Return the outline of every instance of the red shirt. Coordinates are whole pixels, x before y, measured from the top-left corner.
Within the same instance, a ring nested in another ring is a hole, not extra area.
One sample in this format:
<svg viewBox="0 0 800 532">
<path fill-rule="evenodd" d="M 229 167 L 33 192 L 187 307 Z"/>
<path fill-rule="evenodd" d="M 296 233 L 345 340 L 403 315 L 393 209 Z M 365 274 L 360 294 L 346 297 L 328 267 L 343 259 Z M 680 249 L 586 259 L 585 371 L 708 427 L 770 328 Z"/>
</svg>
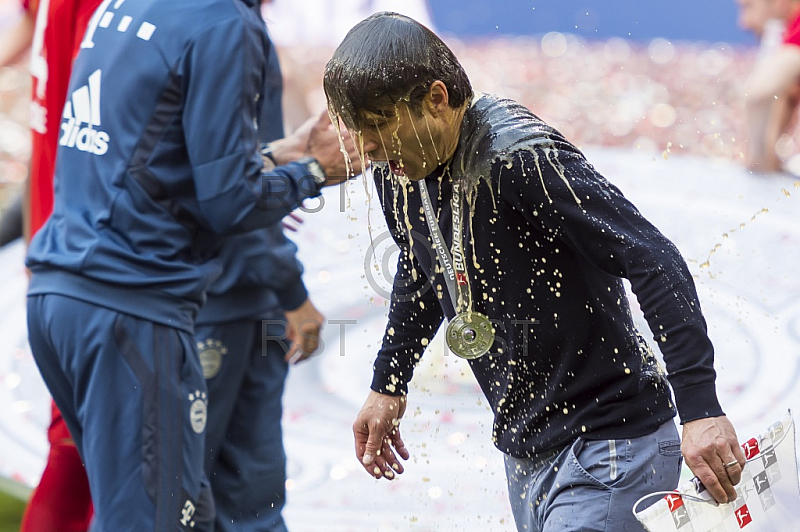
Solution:
<svg viewBox="0 0 800 532">
<path fill-rule="evenodd" d="M 30 221 L 31 237 L 44 224 L 53 209 L 53 179 L 62 112 L 65 103 L 73 60 L 78 52 L 83 35 L 91 17 L 102 0 L 23 0 L 23 8 L 32 13 L 37 13 L 36 26 L 31 51 L 31 71 L 33 79 L 33 89 L 31 110 L 32 154 L 30 169 Z M 39 14 L 39 8 L 46 11 Z"/>
<path fill-rule="evenodd" d="M 786 29 L 784 33 L 784 44 L 791 44 L 795 45 L 800 46 L 800 10 L 798 10 L 794 17 L 788 24 Z"/>
</svg>

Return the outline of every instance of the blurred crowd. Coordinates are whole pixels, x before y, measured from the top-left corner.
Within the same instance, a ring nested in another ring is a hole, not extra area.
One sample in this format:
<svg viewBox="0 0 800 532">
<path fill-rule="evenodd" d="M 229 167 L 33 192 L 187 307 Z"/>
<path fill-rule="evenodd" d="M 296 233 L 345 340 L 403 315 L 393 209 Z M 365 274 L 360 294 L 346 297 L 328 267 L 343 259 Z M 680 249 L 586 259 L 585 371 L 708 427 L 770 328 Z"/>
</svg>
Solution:
<svg viewBox="0 0 800 532">
<path fill-rule="evenodd" d="M 570 34 L 550 33 L 543 36 L 520 37 L 468 42 L 449 39 L 448 43 L 460 58 L 476 88 L 520 101 L 578 145 L 624 146 L 660 154 L 685 153 L 742 160 L 744 135 L 743 86 L 756 57 L 756 50 L 722 43 L 672 43 L 659 38 L 643 45 L 616 38 L 592 43 Z M 289 86 L 286 112 L 289 123 L 300 123 L 309 111 L 325 104 L 321 88 L 321 71 L 332 50 L 296 46 L 283 49 L 282 61 Z M 783 154 L 793 154 L 800 137 L 784 138 Z"/>
<path fill-rule="evenodd" d="M 476 88 L 520 101 L 578 145 L 603 145 L 628 147 L 667 157 L 672 153 L 684 153 L 743 161 L 744 132 L 744 83 L 753 67 L 757 52 L 755 48 L 733 46 L 723 43 L 677 42 L 655 39 L 648 43 L 637 43 L 615 38 L 604 41 L 588 41 L 570 34 L 550 33 L 545 35 L 464 42 L 449 37 L 448 43 L 461 59 Z M 23 66 L 0 70 L 0 205 L 4 205 L 25 175 L 29 149 L 27 122 L 28 117 L 29 77 Z M 285 78 L 285 113 L 289 131 L 324 107 L 321 79 L 323 68 L 333 48 L 292 45 L 281 48 L 281 60 Z M 799 151 L 800 136 L 793 127 L 793 134 L 784 136 L 779 144 L 779 154 L 786 157 Z"/>
</svg>

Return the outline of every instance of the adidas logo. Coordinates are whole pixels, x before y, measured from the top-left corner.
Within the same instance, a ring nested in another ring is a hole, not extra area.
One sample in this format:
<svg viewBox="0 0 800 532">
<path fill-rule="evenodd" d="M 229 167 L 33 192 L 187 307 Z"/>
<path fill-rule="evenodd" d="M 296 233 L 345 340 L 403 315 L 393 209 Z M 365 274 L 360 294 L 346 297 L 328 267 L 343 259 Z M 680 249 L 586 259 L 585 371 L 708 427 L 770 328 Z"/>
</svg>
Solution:
<svg viewBox="0 0 800 532">
<path fill-rule="evenodd" d="M 100 87 L 101 71 L 97 70 L 88 77 L 88 84 L 79 88 L 72 93 L 71 99 L 66 102 L 62 117 L 60 145 L 97 155 L 104 155 L 108 150 L 109 135 L 105 132 L 94 128 L 101 125 L 100 114 Z"/>
</svg>

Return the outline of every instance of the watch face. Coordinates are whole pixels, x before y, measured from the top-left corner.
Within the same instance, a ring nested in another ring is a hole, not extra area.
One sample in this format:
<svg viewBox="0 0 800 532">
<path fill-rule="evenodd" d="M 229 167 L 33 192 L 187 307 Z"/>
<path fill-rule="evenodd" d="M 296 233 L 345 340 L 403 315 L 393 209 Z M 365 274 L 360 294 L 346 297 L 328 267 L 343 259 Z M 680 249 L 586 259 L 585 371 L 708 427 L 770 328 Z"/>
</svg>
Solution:
<svg viewBox="0 0 800 532">
<path fill-rule="evenodd" d="M 327 176 L 321 166 L 317 161 L 314 161 L 309 165 L 312 170 L 315 180 L 318 184 L 322 184 L 327 180 Z"/>
<path fill-rule="evenodd" d="M 304 157 L 301 162 L 305 163 L 315 181 L 319 185 L 323 185 L 327 180 L 327 176 L 324 170 L 317 160 L 311 157 Z"/>
</svg>

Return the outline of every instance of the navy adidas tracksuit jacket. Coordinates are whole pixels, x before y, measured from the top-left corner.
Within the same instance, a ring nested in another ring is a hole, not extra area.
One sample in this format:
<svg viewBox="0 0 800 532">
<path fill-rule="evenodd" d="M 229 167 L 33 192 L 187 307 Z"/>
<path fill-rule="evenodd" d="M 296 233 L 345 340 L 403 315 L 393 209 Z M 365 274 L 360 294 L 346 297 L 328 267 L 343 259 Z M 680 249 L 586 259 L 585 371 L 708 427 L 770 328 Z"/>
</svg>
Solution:
<svg viewBox="0 0 800 532">
<path fill-rule="evenodd" d="M 32 242 L 27 263 L 34 274 L 29 293 L 60 293 L 115 308 L 140 317 L 191 331 L 193 317 L 209 283 L 220 274 L 220 263 L 213 260 L 226 233 L 248 231 L 277 222 L 305 198 L 320 194 L 304 164 L 287 164 L 262 177 L 258 132 L 254 125 L 260 115 L 266 67 L 267 38 L 256 2 L 202 0 L 189 9 L 181 2 L 107 2 L 100 7 L 98 20 L 91 23 L 85 40 L 94 46 L 82 50 L 75 63 L 62 129 L 55 180 L 56 195 L 53 215 Z M 202 28 L 190 38 L 165 28 L 177 17 L 188 27 Z M 117 29 L 130 17 L 125 33 Z M 131 288 L 136 289 L 136 299 L 126 295 Z"/>
</svg>

